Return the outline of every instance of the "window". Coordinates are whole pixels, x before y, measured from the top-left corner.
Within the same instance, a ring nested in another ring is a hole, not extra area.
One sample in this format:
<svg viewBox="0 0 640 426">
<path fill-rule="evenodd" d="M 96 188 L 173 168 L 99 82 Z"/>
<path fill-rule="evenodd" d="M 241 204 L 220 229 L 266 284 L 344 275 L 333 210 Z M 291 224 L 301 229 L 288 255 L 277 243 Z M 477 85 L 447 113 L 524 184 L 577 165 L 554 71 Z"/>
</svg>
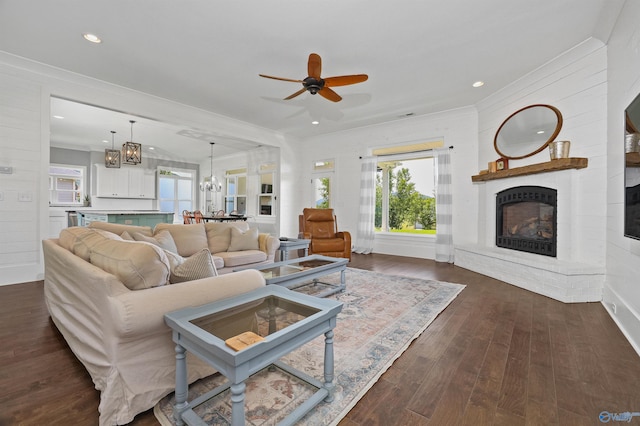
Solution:
<svg viewBox="0 0 640 426">
<path fill-rule="evenodd" d="M 332 178 L 335 166 L 334 160 L 323 160 L 314 162 L 313 164 L 312 181 L 311 179 L 313 197 L 311 206 L 315 208 L 331 208 L 331 193 Z"/>
<path fill-rule="evenodd" d="M 393 148 L 398 154 L 379 156 L 376 178 L 375 227 L 377 232 L 393 232 L 417 234 L 435 234 L 436 224 L 435 179 L 435 162 L 430 151 L 421 146 L 419 151 L 415 151 L 415 146 L 411 145 L 414 149 L 403 147 Z"/>
<path fill-rule="evenodd" d="M 194 182 L 195 170 L 182 170 L 159 168 L 159 207 L 161 212 L 174 212 L 174 223 L 182 223 L 182 213 L 184 210 L 193 211 L 194 201 L 195 186 Z"/>
<path fill-rule="evenodd" d="M 49 169 L 49 201 L 50 205 L 82 205 L 85 194 L 85 184 L 86 168 L 82 166 L 60 165 L 52 164 Z"/>
<path fill-rule="evenodd" d="M 240 214 L 246 214 L 246 193 L 247 185 L 246 168 L 241 168 L 243 169 L 230 170 L 226 172 L 226 185 L 225 206 L 225 210 L 228 214 L 234 211 Z"/>
</svg>

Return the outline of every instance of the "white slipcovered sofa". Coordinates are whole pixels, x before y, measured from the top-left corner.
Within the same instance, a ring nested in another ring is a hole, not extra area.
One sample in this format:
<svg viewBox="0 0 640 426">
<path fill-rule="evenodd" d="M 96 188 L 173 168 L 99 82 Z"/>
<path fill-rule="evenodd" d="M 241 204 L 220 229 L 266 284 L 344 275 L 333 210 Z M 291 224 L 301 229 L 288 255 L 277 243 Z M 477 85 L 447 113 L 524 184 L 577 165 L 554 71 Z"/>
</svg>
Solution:
<svg viewBox="0 0 640 426">
<path fill-rule="evenodd" d="M 128 241 L 122 238 L 122 233 L 146 233 L 147 238 L 153 235 L 146 227 L 119 225 L 108 232 L 98 225 L 90 228 L 76 227 L 64 229 L 58 239 L 43 240 L 45 272 L 44 286 L 45 301 L 53 321 L 76 356 L 87 369 L 100 395 L 99 424 L 103 426 L 130 423 L 135 415 L 151 408 L 163 397 L 173 391 L 175 384 L 175 352 L 170 330 L 163 321 L 165 313 L 230 297 L 262 287 L 266 283 L 259 272 L 250 269 L 216 276 L 208 248 L 195 252 L 188 258 L 173 254 L 153 243 L 142 241 Z M 215 372 L 211 367 L 188 354 L 188 377 L 190 383 Z M 164 226 L 175 238 L 175 244 L 181 249 L 196 243 L 188 238 L 199 225 L 174 225 L 185 228 L 184 235 L 173 225 Z M 215 275 L 191 280 L 195 275 Z M 228 264 L 220 269 L 232 269 Z M 269 244 L 265 238 L 263 245 Z"/>
</svg>

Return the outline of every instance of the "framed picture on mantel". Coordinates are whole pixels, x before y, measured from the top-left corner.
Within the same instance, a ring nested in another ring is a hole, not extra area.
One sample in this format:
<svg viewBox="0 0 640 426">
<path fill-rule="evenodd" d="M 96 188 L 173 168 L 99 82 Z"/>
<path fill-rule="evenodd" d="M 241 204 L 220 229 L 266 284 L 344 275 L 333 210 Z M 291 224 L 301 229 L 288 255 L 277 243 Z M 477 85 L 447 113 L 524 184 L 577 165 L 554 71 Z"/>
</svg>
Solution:
<svg viewBox="0 0 640 426">
<path fill-rule="evenodd" d="M 500 171 L 501 170 L 507 170 L 508 168 L 508 159 L 506 158 L 498 158 L 500 159 L 496 160 L 496 170 Z"/>
</svg>

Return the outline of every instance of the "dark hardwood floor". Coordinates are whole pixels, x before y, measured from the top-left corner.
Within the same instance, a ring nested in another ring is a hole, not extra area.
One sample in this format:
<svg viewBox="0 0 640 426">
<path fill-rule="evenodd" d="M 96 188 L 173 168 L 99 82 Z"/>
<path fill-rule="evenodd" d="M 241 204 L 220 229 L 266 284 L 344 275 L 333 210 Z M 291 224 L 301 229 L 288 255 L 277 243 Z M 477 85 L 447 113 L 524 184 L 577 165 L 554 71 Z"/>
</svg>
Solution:
<svg viewBox="0 0 640 426">
<path fill-rule="evenodd" d="M 599 412 L 640 412 L 640 359 L 599 303 L 564 304 L 458 267 L 426 260 L 382 255 L 356 255 L 349 266 L 389 274 L 404 275 L 467 284 L 466 288 L 392 366 L 341 422 L 340 426 L 379 425 L 599 425 Z M 0 287 L 0 425 L 97 425 L 98 394 L 84 368 L 76 359 L 50 320 L 43 301 L 42 281 Z M 132 425 L 159 425 L 149 410 L 137 416 Z M 631 423 L 640 424 L 640 418 L 632 418 Z"/>
</svg>

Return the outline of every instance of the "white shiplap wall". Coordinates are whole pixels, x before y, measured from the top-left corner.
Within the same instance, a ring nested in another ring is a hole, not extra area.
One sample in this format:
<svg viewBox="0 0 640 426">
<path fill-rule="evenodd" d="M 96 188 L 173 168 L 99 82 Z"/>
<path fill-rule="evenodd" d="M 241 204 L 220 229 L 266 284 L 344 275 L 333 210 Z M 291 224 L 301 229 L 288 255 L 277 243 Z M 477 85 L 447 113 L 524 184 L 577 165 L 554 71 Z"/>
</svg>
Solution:
<svg viewBox="0 0 640 426">
<path fill-rule="evenodd" d="M 543 287 L 536 280 L 544 279 L 544 271 L 567 271 L 564 276 L 553 278 L 566 282 L 567 289 L 553 289 L 543 294 L 565 301 L 601 300 L 604 277 L 607 208 L 606 204 L 607 182 L 606 142 L 607 125 L 607 48 L 599 40 L 589 39 L 478 104 L 479 138 L 478 170 L 487 168 L 487 162 L 495 160 L 498 156 L 493 147 L 493 139 L 496 131 L 505 118 L 517 110 L 531 104 L 549 104 L 559 108 L 565 122 L 556 140 L 571 140 L 571 157 L 588 157 L 588 168 L 574 171 L 565 171 L 500 180 L 498 185 L 481 183 L 475 184 L 481 187 L 479 203 L 480 211 L 477 217 L 477 245 L 467 248 L 466 253 L 496 253 L 490 260 L 466 256 L 458 265 L 484 273 L 499 265 L 504 274 L 495 277 L 532 290 Z M 499 186 L 539 185 L 566 188 L 558 193 L 560 210 L 562 205 L 567 206 L 564 211 L 558 211 L 559 219 L 570 209 L 570 217 L 558 226 L 558 258 L 552 258 L 531 254 L 513 254 L 511 267 L 501 258 L 513 251 L 494 247 L 495 221 L 495 189 Z M 510 168 L 549 161 L 548 149 L 532 157 L 510 161 Z M 523 277 L 521 259 L 533 264 L 542 272 L 536 277 L 530 273 Z M 576 275 L 583 281 L 597 282 L 597 288 L 582 289 L 574 283 Z M 565 179 L 570 179 L 571 185 L 560 183 Z"/>
<path fill-rule="evenodd" d="M 42 95 L 40 86 L 20 79 L 5 73 L 0 69 L 0 144 L 0 166 L 9 166 L 14 171 L 10 174 L 0 174 L 0 284 L 27 281 L 39 278 L 42 270 L 40 263 L 40 242 L 42 233 L 41 204 L 42 181 L 41 118 Z M 48 151 L 46 155 L 48 162 Z"/>
</svg>

